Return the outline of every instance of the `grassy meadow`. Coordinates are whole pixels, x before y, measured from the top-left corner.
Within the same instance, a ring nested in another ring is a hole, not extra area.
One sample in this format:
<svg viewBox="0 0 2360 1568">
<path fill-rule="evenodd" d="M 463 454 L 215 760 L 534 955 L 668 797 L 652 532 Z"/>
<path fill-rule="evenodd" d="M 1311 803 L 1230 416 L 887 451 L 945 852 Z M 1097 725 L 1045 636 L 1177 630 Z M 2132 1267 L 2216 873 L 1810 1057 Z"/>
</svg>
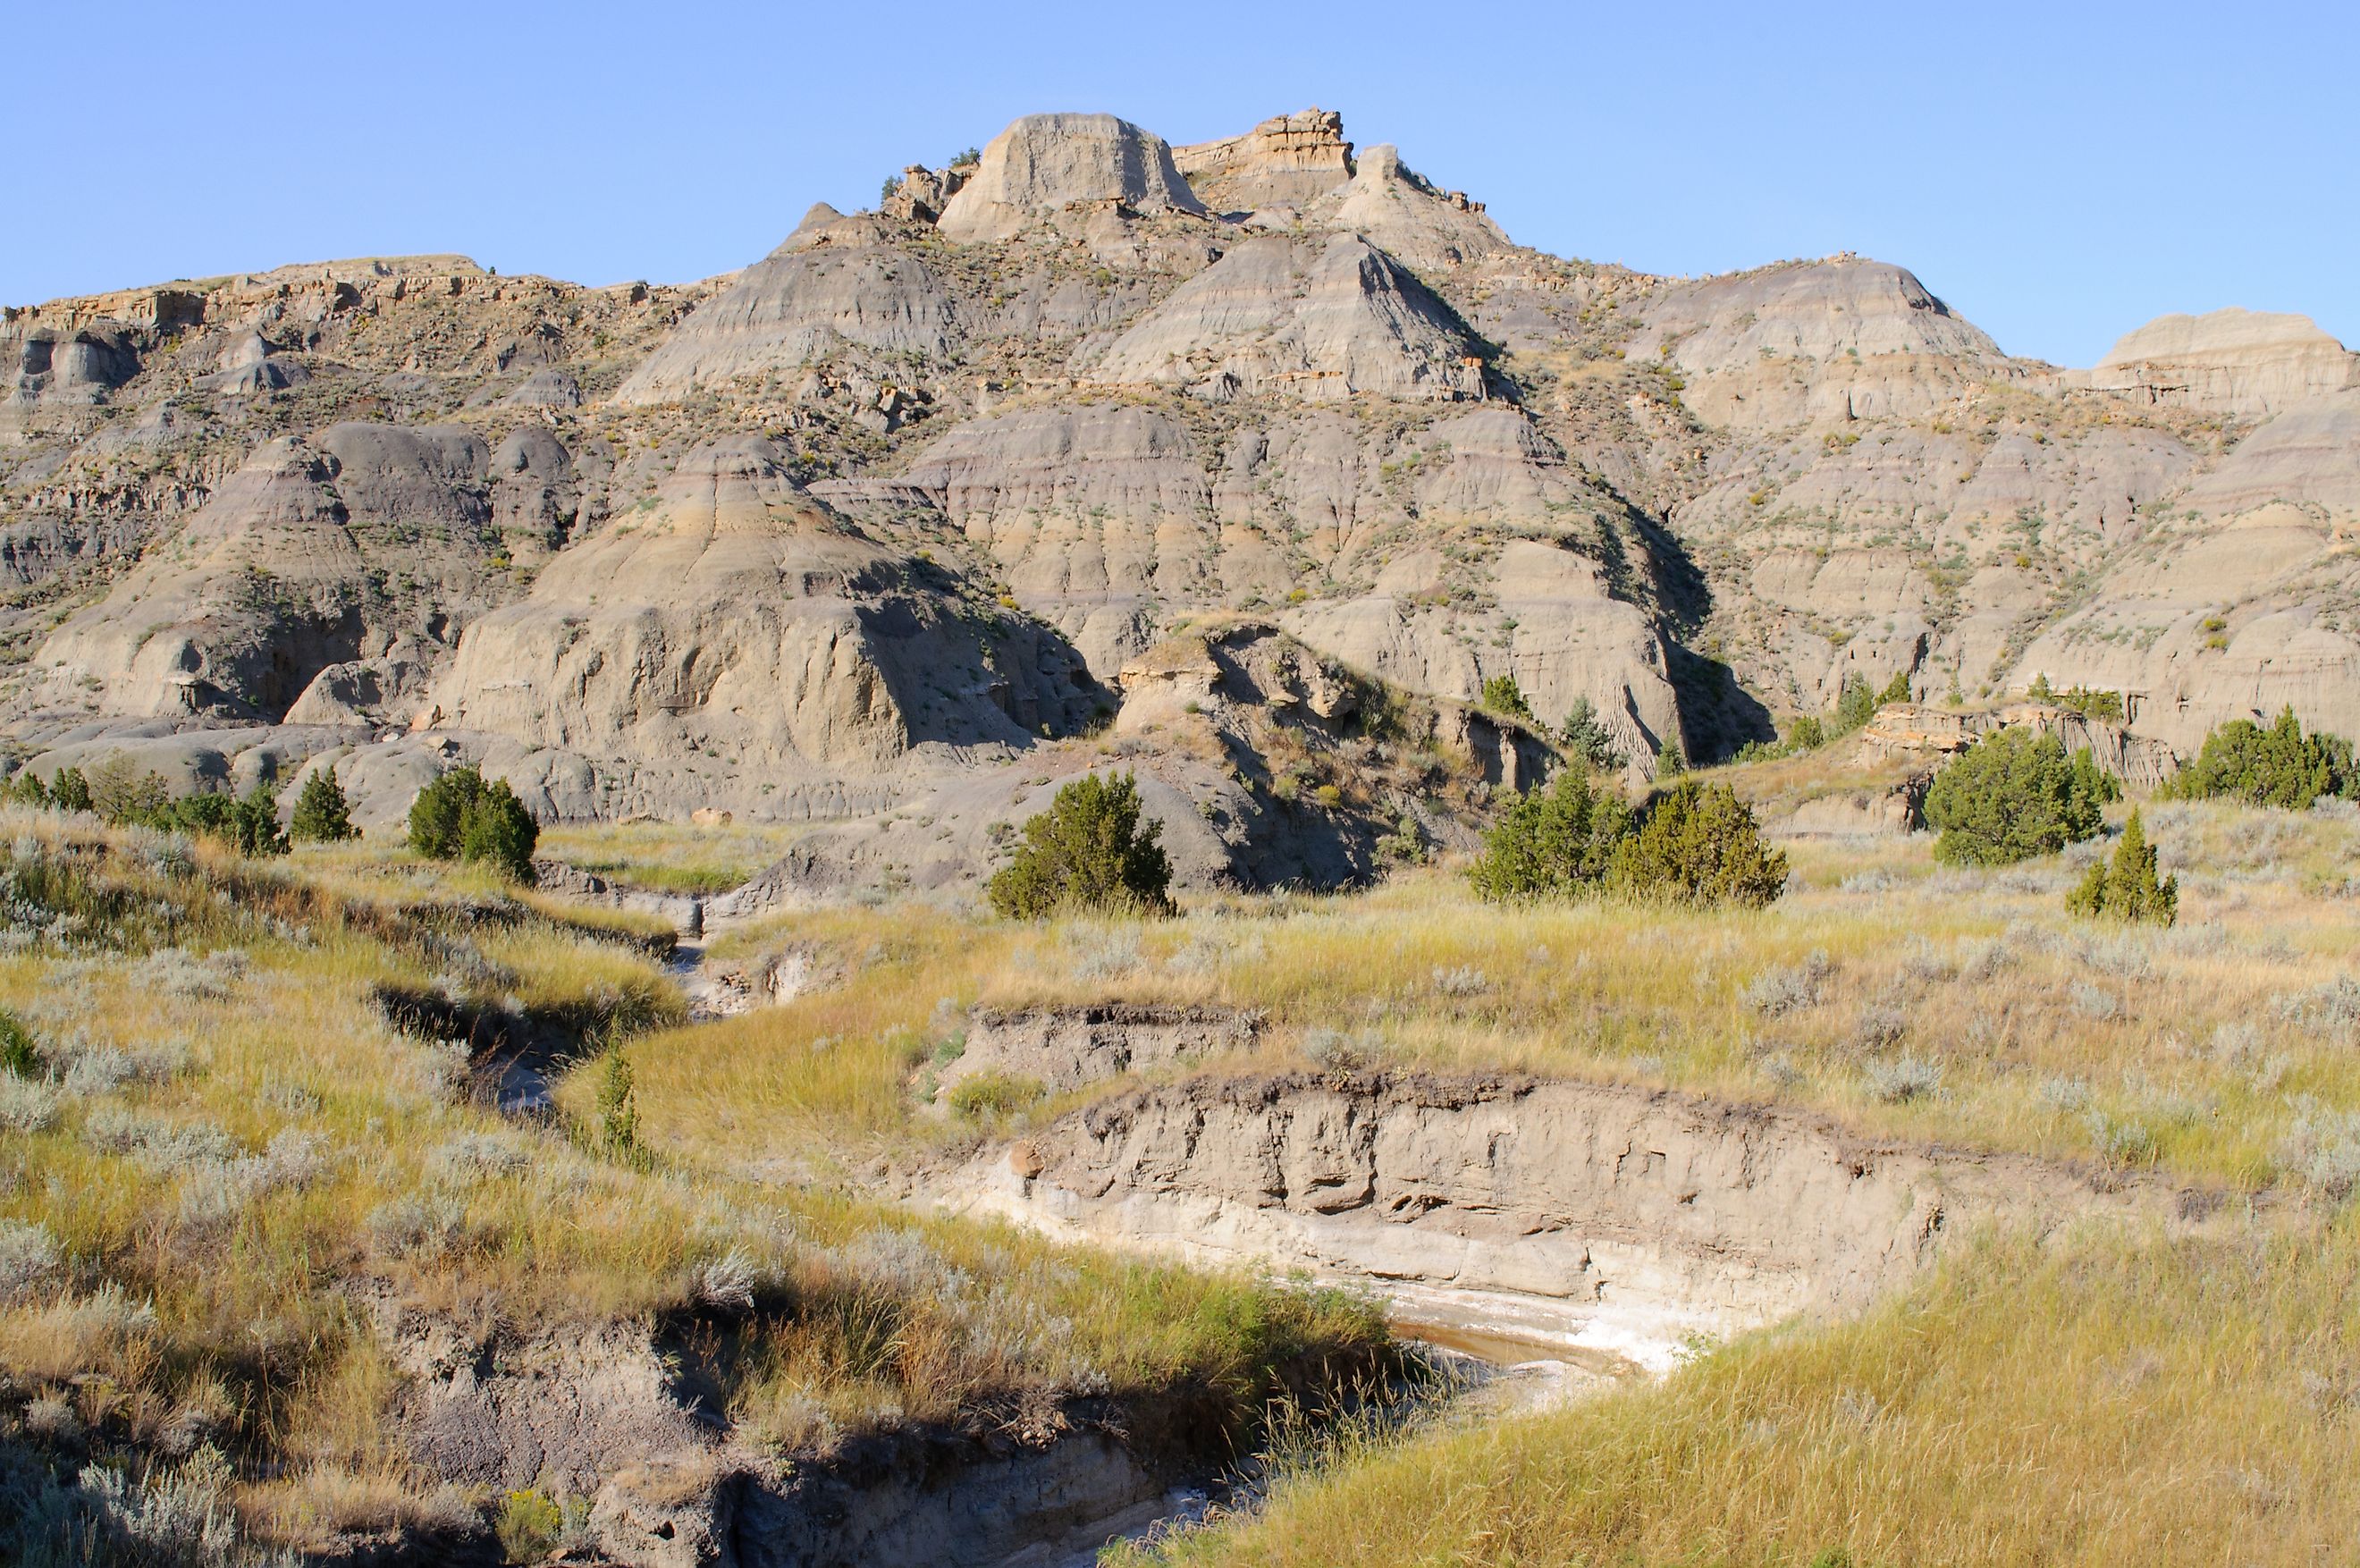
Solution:
<svg viewBox="0 0 2360 1568">
<path fill-rule="evenodd" d="M 1425 869 L 1351 897 L 1196 900 L 1177 919 L 981 927 L 922 905 L 782 922 L 840 964 L 841 986 L 709 1028 L 648 1035 L 633 1047 L 662 1138 L 722 1169 L 760 1149 L 839 1170 L 921 1141 L 955 1142 L 1064 1112 L 1084 1094 L 970 1118 L 923 1114 L 929 1063 L 956 1050 L 965 1009 L 1122 999 L 1227 1003 L 1267 1013 L 1261 1045 L 1217 1069 L 1367 1066 L 1524 1069 L 1808 1106 L 1873 1133 L 2161 1172 L 2260 1203 L 2240 1234 L 2201 1242 L 2092 1228 L 2050 1238 L 1985 1235 L 1905 1296 L 1851 1323 L 1800 1322 L 1707 1347 L 1666 1380 L 1621 1389 L 1555 1413 L 1313 1444 L 1260 1512 L 1115 1554 L 1123 1563 L 1820 1564 L 2328 1561 L 2360 1535 L 2360 1482 L 2348 1456 L 2360 1422 L 2360 1234 L 2348 1204 L 2360 1175 L 2360 814 L 2333 802 L 2299 815 L 2221 804 L 2148 804 L 2144 817 L 2181 895 L 2169 930 L 2077 919 L 2064 897 L 2103 842 L 2002 871 L 1938 866 L 1922 839 L 1797 841 L 1790 893 L 1765 912 L 1638 908 L 1614 902 L 1509 910 L 1474 901 L 1452 868 Z"/>
<path fill-rule="evenodd" d="M 716 961 L 799 952 L 814 982 L 784 1003 L 689 1024 L 661 921 L 571 903 L 367 843 L 243 862 L 205 845 L 43 812 L 7 811 L 0 1001 L 30 1052 L 0 1080 L 0 1482 L 22 1500 L 83 1461 L 202 1478 L 253 1541 L 298 1549 L 484 1519 L 496 1501 L 421 1475 L 399 1437 L 405 1389 L 385 1332 L 404 1313 L 458 1325 L 682 1321 L 740 1438 L 787 1454 L 903 1425 L 1011 1420 L 1070 1394 L 1211 1390 L 1241 1436 L 1282 1365 L 1376 1354 L 1383 1330 L 1367 1302 L 912 1216 L 867 1194 L 877 1163 L 945 1157 L 1122 1086 L 957 1111 L 933 1104 L 934 1070 L 959 1051 L 969 1009 L 1104 1001 L 1214 1003 L 1263 1014 L 1258 1044 L 1210 1070 L 1374 1068 L 1531 1071 L 1797 1104 L 1876 1134 L 2159 1171 L 2256 1202 L 2241 1234 L 2202 1242 L 2109 1232 L 1979 1238 L 1912 1290 L 1852 1322 L 1802 1322 L 1709 1346 L 1672 1375 L 1545 1415 L 1326 1440 L 1281 1476 L 1265 1509 L 1127 1552 L 1182 1563 L 1816 1563 L 2319 1561 L 2319 1543 L 2360 1539 L 2360 1487 L 2347 1456 L 2360 1414 L 2360 1239 L 2347 1208 L 2360 1164 L 2360 813 L 2333 802 L 2300 815 L 2213 804 L 2149 804 L 2145 821 L 2181 893 L 2175 927 L 2130 927 L 2073 917 L 2064 897 L 2102 843 L 1999 872 L 1939 867 L 1922 839 L 1799 840 L 1788 894 L 1765 911 L 1700 911 L 1608 902 L 1507 908 L 1476 901 L 1456 866 L 1420 866 L 1357 895 L 1195 897 L 1172 919 L 1007 923 L 919 901 L 781 915 L 712 934 Z M 767 846 L 635 826 L 552 831 L 568 858 L 662 887 L 736 873 Z M 563 1047 L 551 1114 L 503 1118 L 466 1049 L 415 1019 Z M 617 1072 L 629 1081 L 628 1128 L 612 1117 Z"/>
<path fill-rule="evenodd" d="M 1217 1003 L 1262 1011 L 1268 1025 L 1245 1069 L 1337 1065 L 1533 1072 L 1662 1085 L 1700 1093 L 1809 1105 L 1876 1133 L 2155 1168 L 2239 1190 L 2290 1182 L 2341 1193 L 2360 1170 L 2360 817 L 2341 804 L 2298 815 L 2203 803 L 2147 807 L 2148 830 L 2182 887 L 2180 922 L 2169 930 L 2090 921 L 2068 914 L 2064 897 L 2103 843 L 2002 871 L 1938 866 L 1920 839 L 1798 840 L 1790 893 L 1765 911 L 1637 907 L 1612 901 L 1509 908 L 1479 902 L 1451 867 L 1415 869 L 1364 894 L 1198 899 L 1174 920 L 988 923 L 923 905 L 788 916 L 729 935 L 716 951 L 754 951 L 787 938 L 826 953 L 839 983 L 731 1020 L 645 1036 L 631 1045 L 646 1116 L 664 1146 L 720 1170 L 750 1157 L 845 1167 L 963 1129 L 919 1112 L 929 1058 L 956 1050 L 967 1009 L 1121 1000 Z"/>
<path fill-rule="evenodd" d="M 1185 1387 L 1246 1431 L 1266 1380 L 1302 1357 L 1366 1358 L 1383 1339 L 1372 1310 L 1345 1298 L 1054 1246 L 1009 1231 L 920 1220 L 843 1190 L 675 1157 L 650 1114 L 626 1147 L 595 1116 L 514 1121 L 486 1104 L 461 1042 L 407 1035 L 387 1023 L 386 997 L 430 999 L 463 1016 L 598 1042 L 679 1020 L 680 994 L 642 933 L 348 846 L 266 864 L 218 858 L 210 847 L 43 813 L 1 819 L 11 926 L 0 960 L 0 1001 L 34 1054 L 0 1079 L 0 1486 L 28 1512 L 50 1501 L 39 1472 L 90 1462 L 200 1474 L 256 1541 L 317 1550 L 360 1533 L 464 1524 L 492 1504 L 420 1475 L 399 1437 L 403 1388 L 382 1331 L 400 1315 L 531 1333 L 572 1322 L 713 1320 L 708 1371 L 740 1436 L 780 1452 L 825 1451 L 859 1431 L 1000 1417 L 1074 1393 L 1144 1396 Z"/>
</svg>

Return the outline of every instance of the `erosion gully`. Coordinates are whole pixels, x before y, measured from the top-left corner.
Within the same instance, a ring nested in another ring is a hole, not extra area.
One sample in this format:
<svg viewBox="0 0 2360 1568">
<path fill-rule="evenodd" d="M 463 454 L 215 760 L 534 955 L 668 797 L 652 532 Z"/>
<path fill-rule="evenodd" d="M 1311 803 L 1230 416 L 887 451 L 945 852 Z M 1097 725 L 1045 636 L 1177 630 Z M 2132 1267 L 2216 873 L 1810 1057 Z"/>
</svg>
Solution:
<svg viewBox="0 0 2360 1568">
<path fill-rule="evenodd" d="M 1864 1137 L 1813 1113 L 1650 1090 L 1496 1074 L 1339 1072 L 1221 1077 L 1193 1071 L 1193 1062 L 1250 1035 L 1259 1021 L 1216 1009 L 1108 1005 L 970 1016 L 966 1066 L 1028 1072 L 1060 1091 L 1120 1072 L 1134 1078 L 1096 1103 L 963 1157 L 896 1172 L 900 1198 L 914 1208 L 1003 1220 L 1053 1236 L 1218 1266 L 1260 1267 L 1373 1292 L 1429 1377 L 1398 1409 L 1426 1419 L 1496 1419 L 1663 1373 L 1699 1337 L 1740 1332 L 1799 1313 L 1846 1313 L 1906 1283 L 1958 1238 L 1984 1224 L 2054 1225 L 2095 1214 L 2181 1229 L 2209 1225 L 2217 1205 L 2202 1194 L 2012 1157 Z M 1033 1453 L 945 1464 L 895 1453 L 709 1501 L 694 1530 L 741 1563 L 1087 1564 L 1108 1541 L 1164 1532 L 1256 1500 L 1251 1473 L 1173 1486 L 1098 1426 Z M 697 1017 L 723 1016 L 791 997 L 808 981 L 808 955 L 721 972 L 705 961 L 707 911 L 699 905 L 671 962 Z M 670 1516 L 625 1561 L 663 1562 Z"/>
</svg>

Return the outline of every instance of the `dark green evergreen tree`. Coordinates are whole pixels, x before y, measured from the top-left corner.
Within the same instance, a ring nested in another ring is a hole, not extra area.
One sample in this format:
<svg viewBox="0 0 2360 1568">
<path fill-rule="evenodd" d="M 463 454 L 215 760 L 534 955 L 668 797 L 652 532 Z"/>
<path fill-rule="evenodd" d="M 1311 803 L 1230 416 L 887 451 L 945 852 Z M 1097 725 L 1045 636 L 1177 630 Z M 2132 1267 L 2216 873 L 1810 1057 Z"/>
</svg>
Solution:
<svg viewBox="0 0 2360 1568">
<path fill-rule="evenodd" d="M 313 842 L 337 842 L 358 836 L 350 820 L 348 800 L 332 767 L 321 766 L 312 771 L 299 794 L 290 824 L 290 836 L 296 840 Z"/>
<path fill-rule="evenodd" d="M 1610 884 L 1631 897 L 1697 905 L 1733 904 L 1752 907 L 1765 906 L 1782 894 L 1789 872 L 1786 853 L 1765 847 L 1754 812 L 1727 786 L 1687 778 L 1646 805 L 1636 829 L 1618 849 Z"/>
<path fill-rule="evenodd" d="M 1159 916 L 1175 912 L 1168 890 L 1172 869 L 1159 841 L 1164 825 L 1159 819 L 1142 822 L 1142 805 L 1134 773 L 1105 778 L 1093 773 L 1062 786 L 1049 807 L 1026 823 L 1014 860 L 987 883 L 987 898 L 1001 915 L 1019 919 L 1043 919 L 1061 910 L 1129 909 Z"/>
<path fill-rule="evenodd" d="M 2177 875 L 2158 880 L 2158 850 L 2147 841 L 2140 812 L 2133 810 L 2109 862 L 2103 859 L 2092 864 L 2081 883 L 2068 896 L 2069 906 L 2081 915 L 2169 927 L 2176 921 L 2178 892 Z"/>
<path fill-rule="evenodd" d="M 1530 790 L 1517 796 L 1485 834 L 1485 852 L 1470 870 L 1470 879 L 1478 895 L 1493 902 L 1521 902 L 1542 898 L 1576 896 L 1602 889 L 1622 840 L 1630 831 L 1632 813 L 1618 795 L 1595 784 L 1583 769 L 1562 770 L 1552 788 Z"/>
<path fill-rule="evenodd" d="M 2093 837 L 2103 825 L 2103 806 L 2117 789 L 2083 753 L 2070 759 L 2059 740 L 2014 725 L 1984 736 L 1939 771 L 1923 805 L 1927 822 L 1940 832 L 1934 850 L 1938 858 L 1958 864 L 1999 865 L 2060 851 L 2066 844 Z"/>
</svg>

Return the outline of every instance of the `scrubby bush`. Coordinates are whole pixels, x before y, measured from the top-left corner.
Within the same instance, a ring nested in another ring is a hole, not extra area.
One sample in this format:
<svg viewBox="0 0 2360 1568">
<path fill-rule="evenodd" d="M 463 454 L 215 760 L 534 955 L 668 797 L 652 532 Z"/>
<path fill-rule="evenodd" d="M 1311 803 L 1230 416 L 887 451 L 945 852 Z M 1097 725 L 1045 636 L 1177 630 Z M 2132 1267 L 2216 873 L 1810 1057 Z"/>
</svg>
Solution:
<svg viewBox="0 0 2360 1568">
<path fill-rule="evenodd" d="M 960 1115 L 1005 1114 L 1026 1109 L 1046 1097 L 1046 1088 L 1036 1079 L 990 1069 L 972 1075 L 956 1085 L 946 1097 L 949 1107 Z"/>
<path fill-rule="evenodd" d="M 170 790 L 165 780 L 155 772 L 141 770 L 129 756 L 117 752 L 94 764 L 88 773 L 88 808 L 110 824 L 117 825 L 147 820 L 163 810 L 170 802 Z"/>
<path fill-rule="evenodd" d="M 1676 778 L 1687 771 L 1687 764 L 1684 753 L 1676 736 L 1666 735 L 1659 750 L 1653 776 L 1656 781 L 1666 781 Z"/>
<path fill-rule="evenodd" d="M 1943 1070 L 1939 1063 L 1908 1054 L 1888 1060 L 1870 1060 L 1863 1064 L 1863 1074 L 1874 1097 L 1885 1103 L 1896 1104 L 1939 1095 Z"/>
<path fill-rule="evenodd" d="M 1613 741 L 1612 735 L 1598 718 L 1594 705 L 1588 696 L 1580 696 L 1574 701 L 1561 729 L 1568 753 L 1584 766 L 1600 773 L 1615 773 L 1626 766 L 1626 759 Z"/>
<path fill-rule="evenodd" d="M 162 832 L 211 837 L 250 857 L 287 853 L 289 842 L 278 826 L 276 791 L 258 783 L 244 798 L 208 789 L 174 798 L 166 779 L 154 772 L 139 770 L 130 759 L 118 753 L 93 766 L 86 781 L 72 770 L 62 770 L 49 799 L 64 808 L 75 798 L 111 825 L 145 827 Z"/>
<path fill-rule="evenodd" d="M 1832 718 L 1828 728 L 1830 738 L 1850 733 L 1862 728 L 1872 718 L 1878 706 L 1878 699 L 1863 676 L 1855 673 L 1847 676 L 1842 685 Z"/>
<path fill-rule="evenodd" d="M 563 1510 L 556 1501 L 537 1490 L 526 1489 L 507 1492 L 495 1530 L 506 1563 L 515 1564 L 535 1563 L 554 1551 L 565 1524 Z"/>
<path fill-rule="evenodd" d="M 43 1070 L 38 1046 L 29 1030 L 12 1014 L 0 1009 L 0 1072 L 25 1078 L 38 1077 Z"/>
<path fill-rule="evenodd" d="M 268 785 L 258 784 L 228 810 L 222 837 L 246 856 L 281 855 L 289 852 L 290 841 L 279 826 L 276 793 Z"/>
<path fill-rule="evenodd" d="M 473 766 L 452 770 L 423 788 L 413 801 L 409 815 L 409 843 L 414 851 L 430 859 L 487 863 L 509 878 L 529 883 L 535 879 L 530 859 L 538 839 L 538 823 L 504 781 L 488 781 Z"/>
<path fill-rule="evenodd" d="M 1479 706 L 1489 711 L 1528 720 L 1532 716 L 1528 704 L 1513 676 L 1503 674 L 1485 680 L 1482 684 Z"/>
<path fill-rule="evenodd" d="M 619 1036 L 611 1036 L 605 1047 L 596 1098 L 596 1145 L 601 1152 L 626 1164 L 640 1158 L 634 1074 Z"/>
<path fill-rule="evenodd" d="M 987 886 L 988 900 L 1001 915 L 1019 919 L 1042 919 L 1059 910 L 1131 909 L 1160 916 L 1175 912 L 1168 894 L 1171 868 L 1159 841 L 1164 823 L 1151 818 L 1143 823 L 1135 773 L 1104 778 L 1093 773 L 1062 786 L 1049 807 L 1028 821 L 1012 862 L 992 877 Z"/>
<path fill-rule="evenodd" d="M 2103 804 L 2119 795 L 2119 786 L 2097 769 L 2086 748 L 2069 758 L 2060 740 L 2014 726 L 1988 734 L 1963 751 L 1936 776 L 1923 806 L 1928 823 L 1941 833 L 1935 847 L 1936 857 L 1952 864 L 2001 865 L 2051 853 L 2096 835 L 2102 826 Z"/>
<path fill-rule="evenodd" d="M 1617 889 L 1633 897 L 1697 905 L 1733 904 L 1753 907 L 1765 906 L 1781 894 L 1789 872 L 1785 852 L 1765 848 L 1754 813 L 1728 786 L 1688 778 L 1647 805 L 1633 832 L 1617 850 L 1612 879 Z"/>
<path fill-rule="evenodd" d="M 2220 726 L 2208 737 L 2198 756 L 2158 793 L 2182 799 L 2231 797 L 2290 810 L 2307 809 L 2322 796 L 2360 797 L 2360 766 L 2355 766 L 2353 744 L 2339 736 L 2317 732 L 2306 735 L 2289 706 L 2267 729 L 2244 718 Z"/>
<path fill-rule="evenodd" d="M 2103 722 L 2121 723 L 2125 713 L 2122 695 L 2117 691 L 2099 691 L 2078 685 L 2060 693 L 2051 688 L 2047 674 L 2038 674 L 2027 690 L 2027 696 L 2034 701 L 2051 704 Z"/>
<path fill-rule="evenodd" d="M 1881 691 L 1871 688 L 1864 677 L 1855 672 L 1845 678 L 1835 708 L 1824 716 L 1803 715 L 1792 720 L 1783 739 L 1769 742 L 1752 740 L 1739 750 L 1734 760 L 1740 762 L 1765 761 L 1803 754 L 1820 748 L 1865 726 L 1883 705 L 1912 700 L 1911 674 L 1905 670 L 1897 672 Z"/>
<path fill-rule="evenodd" d="M 1824 949 L 1813 949 L 1801 963 L 1772 967 L 1761 972 L 1742 990 L 1742 998 L 1763 1016 L 1775 1018 L 1819 1005 L 1834 968 Z"/>
<path fill-rule="evenodd" d="M 1480 897 L 1497 902 L 1516 902 L 1546 897 L 1569 897 L 1601 889 L 1611 872 L 1616 851 L 1631 829 L 1631 810 L 1617 795 L 1596 786 L 1581 769 L 1568 768 L 1561 773 L 1551 789 L 1523 792 L 1504 811 L 1485 836 L 1485 852 L 1470 870 L 1470 880 Z"/>
<path fill-rule="evenodd" d="M 314 770 L 300 792 L 290 823 L 290 837 L 298 841 L 337 842 L 358 836 L 350 820 L 348 800 L 332 768 L 323 766 Z"/>
<path fill-rule="evenodd" d="M 59 770 L 50 782 L 49 788 L 50 802 L 59 809 L 68 811 L 87 811 L 92 809 L 92 795 L 86 777 L 78 767 L 67 767 Z"/>
<path fill-rule="evenodd" d="M 2092 917 L 2103 916 L 2132 922 L 2169 927 L 2176 921 L 2178 893 L 2177 875 L 2158 881 L 2158 850 L 2147 842 L 2140 813 L 2133 810 L 2109 865 L 2104 860 L 2092 863 L 2081 883 L 2069 896 L 2069 906 L 2076 913 Z"/>
<path fill-rule="evenodd" d="M 487 863 L 514 880 L 528 883 L 536 880 L 530 859 L 538 839 L 538 823 L 503 782 L 494 781 L 464 819 L 458 858 L 464 863 Z"/>
<path fill-rule="evenodd" d="M 1636 816 L 1618 796 L 1570 768 L 1546 791 L 1533 790 L 1519 796 L 1486 834 L 1484 853 L 1469 872 L 1478 895 L 1495 902 L 1521 902 L 1610 891 L 1638 898 L 1699 904 L 1766 905 L 1782 892 L 1788 870 L 1785 854 L 1764 848 L 1753 812 L 1728 787 L 1689 779 L 1663 793 Z"/>
</svg>

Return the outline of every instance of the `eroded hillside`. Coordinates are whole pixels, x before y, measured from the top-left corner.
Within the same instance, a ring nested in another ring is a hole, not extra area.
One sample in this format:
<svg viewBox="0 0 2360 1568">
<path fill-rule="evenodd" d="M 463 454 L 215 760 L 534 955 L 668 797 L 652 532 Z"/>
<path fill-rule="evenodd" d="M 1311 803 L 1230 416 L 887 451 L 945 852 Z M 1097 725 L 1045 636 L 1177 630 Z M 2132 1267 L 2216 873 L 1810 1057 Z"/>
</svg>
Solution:
<svg viewBox="0 0 2360 1568">
<path fill-rule="evenodd" d="M 872 813 L 1093 728 L 1123 706 L 1123 672 L 1190 618 L 1247 612 L 1324 657 L 1419 698 L 1466 704 L 1501 675 L 1550 725 L 1586 700 L 1634 767 L 1666 745 L 1709 759 L 1831 704 L 1852 676 L 1934 700 L 2080 685 L 2127 692 L 2133 726 L 2184 751 L 2221 719 L 2292 706 L 2311 725 L 2360 729 L 2360 360 L 2300 318 L 2230 312 L 2151 323 L 2088 371 L 2015 359 L 1901 268 L 1845 256 L 1698 280 L 1656 278 L 1518 247 L 1483 211 L 1314 110 L 1186 148 L 1106 115 L 1025 117 L 966 162 L 905 170 L 873 214 L 814 207 L 769 258 L 705 284 L 597 288 L 486 274 L 460 258 L 396 258 L 193 281 L 11 311 L 4 332 L 16 378 L 0 420 L 0 547 L 11 745 L 50 764 L 115 747 L 182 779 L 333 765 L 377 820 L 452 756 L 482 760 L 553 817 L 680 816 L 709 805 L 774 820 Z"/>
</svg>

